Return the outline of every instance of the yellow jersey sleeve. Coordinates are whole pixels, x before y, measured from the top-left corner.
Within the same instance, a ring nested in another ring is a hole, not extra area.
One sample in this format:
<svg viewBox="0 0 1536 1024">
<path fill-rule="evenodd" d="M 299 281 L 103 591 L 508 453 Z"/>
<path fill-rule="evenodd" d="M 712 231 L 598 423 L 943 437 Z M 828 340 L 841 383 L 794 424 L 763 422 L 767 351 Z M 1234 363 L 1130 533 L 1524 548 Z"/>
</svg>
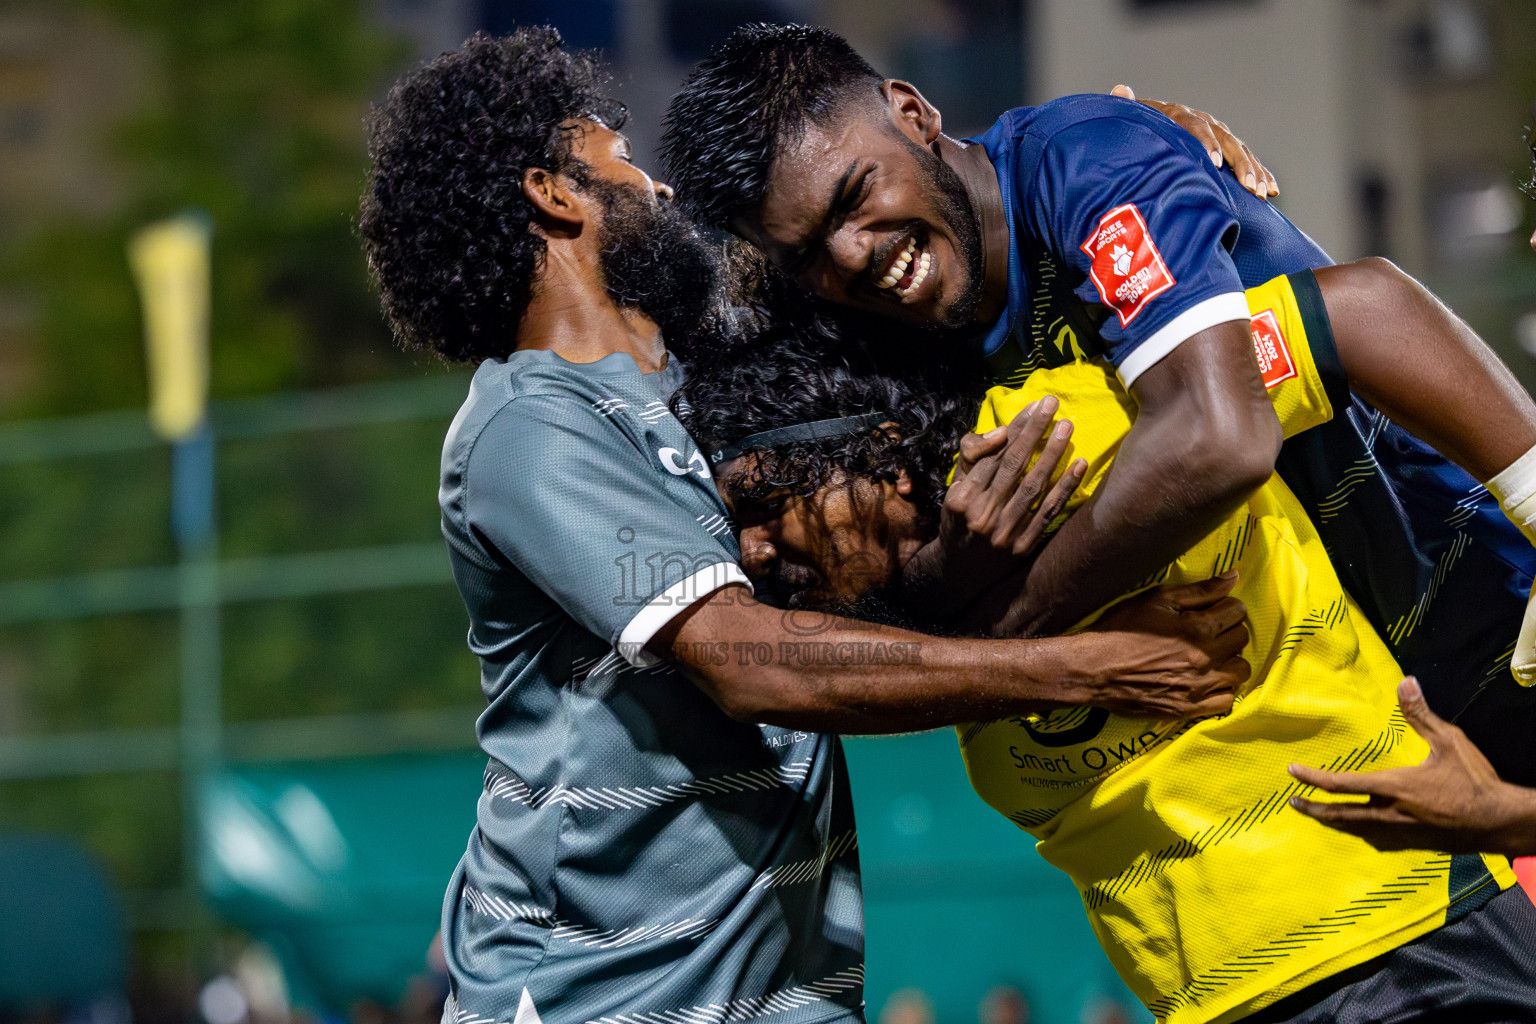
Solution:
<svg viewBox="0 0 1536 1024">
<path fill-rule="evenodd" d="M 1311 349 L 1307 324 L 1288 277 L 1281 276 L 1245 291 L 1251 315 L 1251 330 L 1256 358 L 1268 393 L 1287 438 L 1329 421 L 1334 413 Z"/>
<path fill-rule="evenodd" d="M 979 412 L 975 429 L 978 434 L 1010 422 L 1030 404 L 1050 394 L 1061 402 L 1059 416 L 1074 422 L 1072 445 L 1062 464 L 1080 456 L 1090 465 L 1072 505 L 1079 503 L 1093 493 L 1135 418 L 1136 406 L 1108 365 L 1098 361 L 1075 361 L 1065 365 L 1034 371 L 1020 387 L 995 386 L 988 391 Z M 1287 438 L 1333 419 L 1334 411 L 1311 348 L 1307 323 L 1288 277 L 1281 276 L 1247 291 L 1255 353 L 1269 395 Z"/>
</svg>

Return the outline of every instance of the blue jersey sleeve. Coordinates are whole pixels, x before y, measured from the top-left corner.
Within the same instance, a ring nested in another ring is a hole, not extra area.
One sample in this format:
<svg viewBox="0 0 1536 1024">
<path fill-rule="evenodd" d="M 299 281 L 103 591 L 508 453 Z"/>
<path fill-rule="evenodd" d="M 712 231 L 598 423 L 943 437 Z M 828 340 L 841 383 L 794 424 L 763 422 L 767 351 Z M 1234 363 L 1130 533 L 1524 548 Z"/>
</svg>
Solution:
<svg viewBox="0 0 1536 1024">
<path fill-rule="evenodd" d="M 1176 141 L 1136 118 L 1148 116 L 1138 111 L 1132 115 L 1095 117 L 1066 126 L 1046 139 L 1026 203 L 1033 231 L 1059 260 L 1084 274 L 1075 294 L 1085 302 L 1110 309 L 1100 331 L 1109 357 L 1127 388 L 1145 371 L 1186 339 L 1218 323 L 1249 318 L 1241 279 L 1228 251 L 1238 235 L 1238 216 L 1210 161 L 1193 138 Z"/>
</svg>

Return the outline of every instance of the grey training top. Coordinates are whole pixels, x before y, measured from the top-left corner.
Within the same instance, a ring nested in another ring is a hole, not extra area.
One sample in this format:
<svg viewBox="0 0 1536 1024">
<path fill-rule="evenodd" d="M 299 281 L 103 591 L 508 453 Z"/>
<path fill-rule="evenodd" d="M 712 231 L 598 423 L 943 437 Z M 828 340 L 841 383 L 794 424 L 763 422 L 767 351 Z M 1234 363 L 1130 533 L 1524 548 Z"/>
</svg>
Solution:
<svg viewBox="0 0 1536 1024">
<path fill-rule="evenodd" d="M 444 444 L 440 505 L 453 571 L 471 619 L 469 645 L 480 659 L 487 708 L 477 723 L 480 742 L 489 759 L 476 827 L 444 901 L 443 936 L 454 989 L 444 1017 L 459 1024 L 713 1024 L 762 1018 L 785 1024 L 813 1024 L 858 1014 L 862 1006 L 863 926 L 856 835 L 842 750 L 836 737 L 736 723 L 677 671 L 642 648 L 671 618 L 717 588 L 744 580 L 730 526 L 704 458 L 665 404 L 676 381 L 671 371 L 643 376 L 627 354 L 577 365 L 540 350 L 482 363 Z M 724 636 L 712 648 L 721 658 L 745 655 Z"/>
</svg>

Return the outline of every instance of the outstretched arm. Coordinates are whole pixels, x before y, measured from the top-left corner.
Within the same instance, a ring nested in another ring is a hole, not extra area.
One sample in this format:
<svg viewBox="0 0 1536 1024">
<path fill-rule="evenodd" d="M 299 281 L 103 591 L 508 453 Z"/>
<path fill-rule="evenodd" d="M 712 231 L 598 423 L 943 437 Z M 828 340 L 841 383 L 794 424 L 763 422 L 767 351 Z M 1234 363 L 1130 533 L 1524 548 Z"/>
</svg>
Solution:
<svg viewBox="0 0 1536 1024">
<path fill-rule="evenodd" d="M 1475 332 L 1418 282 L 1385 259 L 1373 258 L 1316 270 L 1341 363 L 1353 390 L 1376 408 L 1484 483 L 1536 445 L 1536 405 L 1511 373 Z"/>
<path fill-rule="evenodd" d="M 727 587 L 698 602 L 667 624 L 646 647 L 651 654 L 671 659 L 733 719 L 809 730 L 855 734 L 907 732 L 1071 705 L 1092 704 L 1123 714 L 1171 718 L 1200 717 L 1230 710 L 1232 688 L 1247 678 L 1249 667 L 1238 655 L 1247 639 L 1242 603 L 1230 597 L 1232 579 L 1218 579 L 1191 586 L 1164 588 L 1143 597 L 1100 629 L 1073 636 L 1030 640 L 941 639 L 832 616 L 806 619 L 819 613 L 781 611 L 754 601 L 744 587 Z"/>
<path fill-rule="evenodd" d="M 1382 851 L 1424 849 L 1456 853 L 1500 853 L 1513 857 L 1536 854 L 1536 791 L 1501 782 L 1488 762 L 1458 727 L 1441 719 L 1427 706 L 1417 681 L 1410 676 L 1399 685 L 1400 706 L 1412 727 L 1430 743 L 1430 754 L 1421 765 L 1362 773 L 1332 772 L 1301 765 L 1291 765 L 1291 774 L 1303 783 L 1328 793 L 1367 796 L 1367 802 L 1324 802 L 1296 796 L 1291 806 L 1320 822 L 1361 838 Z"/>
<path fill-rule="evenodd" d="M 1536 403 L 1476 333 L 1418 282 L 1384 259 L 1370 259 L 1317 271 L 1341 364 L 1355 393 L 1486 484 L 1511 520 L 1536 545 Z M 1536 682 L 1536 598 L 1529 602 L 1510 665 L 1515 678 L 1526 686 Z"/>
</svg>

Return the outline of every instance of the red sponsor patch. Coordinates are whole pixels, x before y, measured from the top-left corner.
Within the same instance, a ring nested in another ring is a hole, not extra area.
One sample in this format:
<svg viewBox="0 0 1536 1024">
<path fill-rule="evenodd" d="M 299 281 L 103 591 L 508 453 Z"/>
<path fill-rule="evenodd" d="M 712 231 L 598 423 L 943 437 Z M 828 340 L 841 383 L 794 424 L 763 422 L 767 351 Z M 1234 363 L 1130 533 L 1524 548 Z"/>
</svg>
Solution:
<svg viewBox="0 0 1536 1024">
<path fill-rule="evenodd" d="M 1126 204 L 1108 212 L 1080 249 L 1091 259 L 1090 274 L 1105 305 L 1116 310 L 1122 327 L 1128 325 L 1151 299 L 1172 287 L 1176 283 L 1151 238 L 1145 221 L 1135 204 Z"/>
<path fill-rule="evenodd" d="M 1251 330 L 1255 353 L 1266 389 L 1271 389 L 1280 383 L 1297 376 L 1295 364 L 1273 310 L 1267 309 L 1251 318 Z"/>
</svg>

